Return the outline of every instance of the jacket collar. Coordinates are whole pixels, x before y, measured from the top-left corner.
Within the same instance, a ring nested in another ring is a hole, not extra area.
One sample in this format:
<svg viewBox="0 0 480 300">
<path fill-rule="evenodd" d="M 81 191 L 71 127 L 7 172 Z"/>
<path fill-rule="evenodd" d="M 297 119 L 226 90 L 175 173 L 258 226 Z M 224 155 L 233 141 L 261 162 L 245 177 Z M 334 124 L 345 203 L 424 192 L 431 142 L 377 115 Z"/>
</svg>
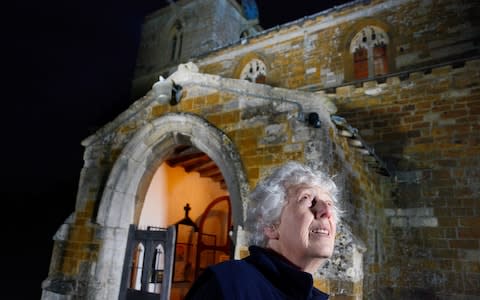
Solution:
<svg viewBox="0 0 480 300">
<path fill-rule="evenodd" d="M 300 270 L 300 269 L 292 264 L 286 259 L 272 250 L 254 246 L 249 246 L 250 256 L 245 259 L 248 263 L 255 265 L 259 270 L 274 286 L 280 290 L 290 298 L 295 299 L 307 299 L 324 300 L 328 299 L 328 295 L 313 287 L 313 278 L 311 274 Z"/>
</svg>

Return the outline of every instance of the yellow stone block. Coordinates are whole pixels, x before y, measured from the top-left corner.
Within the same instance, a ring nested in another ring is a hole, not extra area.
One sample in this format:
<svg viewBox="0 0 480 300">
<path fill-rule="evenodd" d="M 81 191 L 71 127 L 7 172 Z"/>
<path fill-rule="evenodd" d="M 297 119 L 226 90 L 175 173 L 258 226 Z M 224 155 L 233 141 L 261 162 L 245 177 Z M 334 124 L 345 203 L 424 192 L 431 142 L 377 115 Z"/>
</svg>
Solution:
<svg viewBox="0 0 480 300">
<path fill-rule="evenodd" d="M 221 114 L 209 114 L 211 115 L 206 115 L 205 118 L 211 123 L 216 125 L 220 125 L 221 124 L 222 116 Z"/>
<path fill-rule="evenodd" d="M 71 275 L 76 273 L 77 265 L 76 260 L 75 260 L 71 258 L 64 258 L 62 264 L 61 270 L 63 274 L 67 275 Z"/>
<path fill-rule="evenodd" d="M 151 113 L 153 117 L 157 117 L 167 112 L 167 106 L 165 105 L 159 105 L 152 107 Z"/>
<path fill-rule="evenodd" d="M 452 71 L 452 67 L 451 65 L 447 65 L 447 66 L 440 67 L 432 69 L 431 75 L 447 75 Z"/>
<path fill-rule="evenodd" d="M 190 97 L 190 99 L 186 99 L 181 101 L 179 105 L 181 109 L 185 111 L 189 111 L 192 110 L 193 106 L 193 101 Z"/>
<path fill-rule="evenodd" d="M 252 179 L 256 179 L 259 178 L 259 171 L 258 167 L 252 167 L 247 169 L 247 174 L 248 178 Z"/>
<path fill-rule="evenodd" d="M 318 278 L 314 278 L 314 286 L 318 289 L 322 291 L 327 292 L 330 290 L 329 283 L 329 281 L 325 279 Z"/>
<path fill-rule="evenodd" d="M 240 119 L 240 111 L 238 110 L 234 111 L 233 111 L 225 113 L 222 116 L 222 124 L 229 124 L 238 122 Z"/>
<path fill-rule="evenodd" d="M 192 109 L 194 110 L 198 110 L 200 108 L 204 107 L 206 102 L 206 97 L 201 96 L 203 97 L 198 97 L 192 98 Z"/>
<path fill-rule="evenodd" d="M 215 93 L 213 94 L 207 95 L 205 100 L 205 104 L 208 105 L 212 105 L 219 104 L 220 102 L 220 95 L 219 93 Z"/>
</svg>

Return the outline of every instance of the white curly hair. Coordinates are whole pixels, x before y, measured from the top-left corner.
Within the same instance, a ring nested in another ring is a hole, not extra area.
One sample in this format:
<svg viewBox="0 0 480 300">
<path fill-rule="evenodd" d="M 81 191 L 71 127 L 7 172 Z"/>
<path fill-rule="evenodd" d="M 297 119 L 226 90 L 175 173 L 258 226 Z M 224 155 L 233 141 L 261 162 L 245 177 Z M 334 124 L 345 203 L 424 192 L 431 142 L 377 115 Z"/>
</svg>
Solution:
<svg viewBox="0 0 480 300">
<path fill-rule="evenodd" d="M 333 214 L 336 221 L 341 214 L 338 201 L 338 190 L 336 185 L 332 179 L 326 174 L 320 171 L 316 171 L 300 163 L 291 161 L 273 170 L 271 174 L 259 182 L 250 195 L 247 211 L 246 228 L 249 233 L 249 239 L 250 245 L 266 246 L 268 240 L 264 233 L 264 228 L 278 224 L 284 205 L 288 202 L 287 193 L 289 188 L 301 185 L 318 186 L 328 193 L 334 204 Z"/>
</svg>

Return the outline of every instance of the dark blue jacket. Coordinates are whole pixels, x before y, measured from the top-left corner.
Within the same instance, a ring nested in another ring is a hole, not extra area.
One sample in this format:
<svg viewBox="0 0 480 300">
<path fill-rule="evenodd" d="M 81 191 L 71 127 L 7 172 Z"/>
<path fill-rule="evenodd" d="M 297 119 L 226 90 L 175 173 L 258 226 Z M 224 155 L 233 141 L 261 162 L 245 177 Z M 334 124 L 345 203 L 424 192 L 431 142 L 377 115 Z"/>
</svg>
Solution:
<svg viewBox="0 0 480 300">
<path fill-rule="evenodd" d="M 250 256 L 240 260 L 230 260 L 208 268 L 196 281 L 186 296 L 185 300 L 193 300 L 204 299 L 215 300 L 219 299 L 238 300 L 253 300 L 260 299 L 265 300 L 274 299 L 309 300 L 324 300 L 328 299 L 328 295 L 313 287 L 313 278 L 311 274 L 304 272 L 293 266 L 281 256 L 270 250 L 254 246 L 250 246 Z"/>
</svg>

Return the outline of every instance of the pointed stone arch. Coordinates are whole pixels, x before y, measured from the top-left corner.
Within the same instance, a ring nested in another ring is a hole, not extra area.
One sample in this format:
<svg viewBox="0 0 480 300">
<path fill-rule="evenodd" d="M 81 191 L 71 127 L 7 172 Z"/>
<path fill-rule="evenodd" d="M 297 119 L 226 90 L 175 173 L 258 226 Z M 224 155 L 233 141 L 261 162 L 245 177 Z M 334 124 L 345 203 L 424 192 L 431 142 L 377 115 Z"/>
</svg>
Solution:
<svg viewBox="0 0 480 300">
<path fill-rule="evenodd" d="M 252 52 L 242 57 L 238 62 L 233 72 L 233 78 L 247 79 L 245 75 L 248 75 L 247 69 L 249 69 L 251 64 L 259 67 L 259 69 L 254 71 L 251 77 L 253 77 L 249 81 L 253 82 L 262 83 L 266 83 L 267 79 L 268 71 L 268 62 L 266 58 L 258 53 Z M 260 78 L 261 77 L 260 81 L 255 80 Z"/>
<path fill-rule="evenodd" d="M 147 189 L 154 174 L 159 165 L 167 159 L 177 145 L 192 145 L 207 154 L 217 165 L 223 174 L 229 191 L 232 208 L 232 218 L 235 226 L 243 226 L 244 216 L 243 203 L 247 197 L 248 185 L 240 157 L 232 141 L 220 130 L 205 120 L 193 114 L 179 113 L 169 113 L 149 123 L 136 133 L 124 148 L 113 167 L 103 193 L 96 221 L 102 228 L 102 234 L 103 244 L 100 250 L 94 277 L 89 284 L 89 290 L 101 299 L 114 298 L 118 296 L 129 223 L 138 222 L 139 215 Z M 108 282 L 106 286 L 98 286 L 101 281 L 103 285 Z"/>
<path fill-rule="evenodd" d="M 373 28 L 382 33 L 383 37 L 379 39 L 388 44 L 386 48 L 386 65 L 389 73 L 396 71 L 395 60 L 395 56 L 396 42 L 395 38 L 397 34 L 394 28 L 389 24 L 381 20 L 373 18 L 365 18 L 354 23 L 346 32 L 343 36 L 341 44 L 342 44 L 342 57 L 344 57 L 344 73 L 345 82 L 355 80 L 354 65 L 354 56 L 352 52 L 361 42 L 356 42 L 357 38 L 362 35 L 362 31 Z"/>
</svg>

